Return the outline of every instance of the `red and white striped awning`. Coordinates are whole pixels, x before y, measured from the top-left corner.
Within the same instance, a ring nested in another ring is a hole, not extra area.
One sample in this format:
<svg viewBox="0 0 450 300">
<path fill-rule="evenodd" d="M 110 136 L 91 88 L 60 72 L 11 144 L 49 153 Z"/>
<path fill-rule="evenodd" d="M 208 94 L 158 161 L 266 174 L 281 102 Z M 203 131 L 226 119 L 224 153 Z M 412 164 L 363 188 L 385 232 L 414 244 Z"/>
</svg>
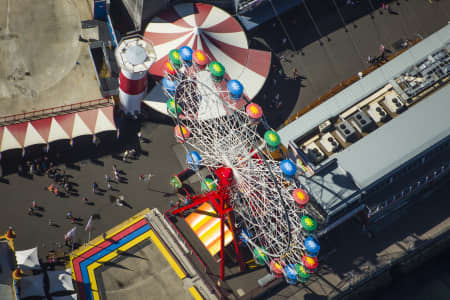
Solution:
<svg viewBox="0 0 450 300">
<path fill-rule="evenodd" d="M 63 139 L 72 139 L 84 135 L 91 135 L 106 131 L 112 131 L 116 130 L 113 113 L 113 106 L 94 109 L 32 121 L 14 124 L 0 127 L 0 152 L 12 149 L 19 149 L 38 144 L 46 144 Z"/>
<path fill-rule="evenodd" d="M 168 59 L 168 55 L 170 50 L 186 45 L 190 46 L 194 50 L 200 49 L 206 52 L 212 59 L 220 62 L 225 66 L 227 78 L 240 80 L 244 87 L 244 92 L 250 100 L 255 97 L 264 84 L 271 65 L 271 52 L 249 49 L 246 35 L 239 23 L 225 11 L 212 5 L 201 3 L 183 3 L 175 6 L 158 14 L 147 26 L 143 36 L 152 42 L 158 59 L 149 70 L 152 75 L 163 77 L 163 65 Z"/>
</svg>

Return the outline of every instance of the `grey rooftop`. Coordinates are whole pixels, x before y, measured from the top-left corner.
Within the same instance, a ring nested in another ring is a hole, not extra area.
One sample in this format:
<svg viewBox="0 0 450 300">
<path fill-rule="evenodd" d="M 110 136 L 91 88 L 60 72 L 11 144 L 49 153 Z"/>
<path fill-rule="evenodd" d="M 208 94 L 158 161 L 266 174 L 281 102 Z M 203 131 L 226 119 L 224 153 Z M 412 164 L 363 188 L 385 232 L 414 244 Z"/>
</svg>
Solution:
<svg viewBox="0 0 450 300">
<path fill-rule="evenodd" d="M 374 182 L 410 160 L 422 152 L 436 144 L 450 135 L 450 84 L 443 87 L 412 107 L 407 111 L 373 132 L 350 147 L 335 155 L 339 165 L 353 176 L 355 182 L 359 188 L 364 189 L 371 185 Z"/>
<path fill-rule="evenodd" d="M 312 176 L 300 176 L 299 180 L 306 186 L 311 196 L 324 210 L 329 215 L 336 214 L 351 203 L 361 191 L 365 189 L 394 170 L 429 148 L 450 135 L 450 86 L 446 82 L 443 87 L 428 96 L 405 112 L 342 151 L 335 154 L 322 165 L 331 160 L 335 161 L 331 167 L 327 167 Z M 435 51 L 449 43 L 450 39 L 450 25 L 447 25 L 424 40 L 339 93 L 320 105 L 278 131 L 283 145 L 287 146 L 290 141 L 294 142 L 310 132 L 323 122 L 338 115 L 386 85 L 391 80 Z"/>
</svg>

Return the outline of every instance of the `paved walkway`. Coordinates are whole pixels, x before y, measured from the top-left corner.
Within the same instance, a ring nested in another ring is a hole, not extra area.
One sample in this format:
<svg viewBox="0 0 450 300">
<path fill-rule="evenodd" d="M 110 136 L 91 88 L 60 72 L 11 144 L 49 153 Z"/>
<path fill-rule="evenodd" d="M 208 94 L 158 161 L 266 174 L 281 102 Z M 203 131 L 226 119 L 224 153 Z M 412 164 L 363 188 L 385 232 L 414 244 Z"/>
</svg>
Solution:
<svg viewBox="0 0 450 300">
<path fill-rule="evenodd" d="M 286 37 L 283 28 L 276 19 L 264 24 L 248 35 L 250 47 L 272 50 L 274 54 L 272 62 L 273 66 L 265 86 L 255 101 L 262 105 L 272 127 L 277 128 L 288 118 L 343 81 L 369 67 L 367 57 L 379 55 L 380 44 L 384 45 L 388 54 L 395 52 L 395 44 L 401 39 L 413 40 L 419 37 L 425 37 L 447 24 L 450 19 L 450 1 L 403 0 L 391 1 L 391 8 L 395 13 L 389 13 L 381 9 L 381 1 L 376 0 L 360 1 L 354 6 L 347 6 L 344 1 L 330 0 L 318 1 L 306 0 L 310 15 L 303 4 L 284 14 L 281 19 L 293 44 L 282 42 Z M 278 93 L 283 104 L 278 108 L 272 102 Z M 294 67 L 298 75 L 295 80 L 293 76 Z M 334 6 L 334 1 L 338 4 L 339 10 Z"/>
<path fill-rule="evenodd" d="M 88 49 L 88 44 L 79 41 L 82 20 L 91 19 L 91 15 L 88 1 L 84 0 L 63 1 L 43 0 L 37 2 L 22 0 L 0 0 L 0 116 L 6 116 L 90 100 L 102 98 Z"/>
</svg>

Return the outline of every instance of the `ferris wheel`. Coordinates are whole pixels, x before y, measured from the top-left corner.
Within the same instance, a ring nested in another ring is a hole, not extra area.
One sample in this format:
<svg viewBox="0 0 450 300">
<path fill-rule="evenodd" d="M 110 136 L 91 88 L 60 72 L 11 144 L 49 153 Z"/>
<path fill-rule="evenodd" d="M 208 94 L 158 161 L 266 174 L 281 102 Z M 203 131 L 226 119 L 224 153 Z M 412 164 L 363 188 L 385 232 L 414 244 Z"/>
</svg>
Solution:
<svg viewBox="0 0 450 300">
<path fill-rule="evenodd" d="M 198 202 L 207 200 L 212 202 L 223 201 L 222 208 L 217 204 L 218 210 L 231 212 L 226 218 L 235 235 L 241 242 L 249 247 L 257 264 L 267 265 L 275 276 L 284 276 L 288 282 L 293 283 L 306 280 L 318 265 L 317 258 L 320 246 L 313 233 L 317 226 L 316 213 L 308 204 L 309 199 L 306 187 L 299 187 L 294 178 L 297 171 L 296 165 L 289 160 L 278 161 L 272 158 L 271 152 L 276 151 L 280 144 L 279 135 L 265 124 L 262 108 L 257 104 L 246 101 L 243 97 L 244 86 L 237 80 L 228 80 L 224 67 L 220 62 L 212 61 L 205 52 L 184 46 L 169 52 L 169 60 L 164 65 L 165 76 L 162 83 L 168 96 L 167 109 L 176 124 L 174 131 L 176 139 L 186 148 L 186 164 L 200 176 L 203 192 L 215 194 L 209 200 L 202 196 L 196 198 Z M 257 133 L 258 124 L 263 124 L 267 129 L 263 138 Z M 199 168 L 208 169 L 209 175 L 203 175 Z"/>
</svg>

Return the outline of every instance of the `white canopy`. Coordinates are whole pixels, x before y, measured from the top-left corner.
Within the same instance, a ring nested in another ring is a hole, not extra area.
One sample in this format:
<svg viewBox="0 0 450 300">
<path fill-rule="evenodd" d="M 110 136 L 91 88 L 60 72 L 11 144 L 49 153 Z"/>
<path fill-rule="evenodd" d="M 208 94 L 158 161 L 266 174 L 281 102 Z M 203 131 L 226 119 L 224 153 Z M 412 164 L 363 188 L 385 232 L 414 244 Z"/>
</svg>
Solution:
<svg viewBox="0 0 450 300">
<path fill-rule="evenodd" d="M 38 251 L 37 247 L 34 248 L 15 252 L 16 256 L 17 265 L 22 269 L 40 269 L 40 265 L 38 257 Z"/>
<path fill-rule="evenodd" d="M 38 275 L 30 276 L 25 276 L 21 279 L 20 284 L 21 289 L 20 298 L 24 298 L 33 296 L 37 297 L 41 297 L 45 296 L 44 285 L 44 277 L 43 273 Z"/>
<path fill-rule="evenodd" d="M 61 296 L 55 297 L 57 296 L 52 296 L 52 299 L 55 300 L 77 300 L 77 294 L 70 294 L 72 295 L 65 296 Z"/>
<path fill-rule="evenodd" d="M 74 291 L 74 286 L 72 280 L 71 269 L 67 269 L 65 270 L 53 271 L 49 271 L 47 272 L 49 280 L 49 293 L 52 294 L 57 292 L 66 291 Z"/>
</svg>

